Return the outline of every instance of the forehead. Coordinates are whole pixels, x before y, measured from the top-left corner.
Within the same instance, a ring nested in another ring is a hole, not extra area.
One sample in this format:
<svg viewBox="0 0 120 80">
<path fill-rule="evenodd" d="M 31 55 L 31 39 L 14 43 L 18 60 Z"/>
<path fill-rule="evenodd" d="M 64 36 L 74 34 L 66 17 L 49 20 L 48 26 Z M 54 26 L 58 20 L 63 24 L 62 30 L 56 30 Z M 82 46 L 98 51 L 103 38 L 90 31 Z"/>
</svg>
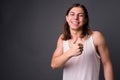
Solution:
<svg viewBox="0 0 120 80">
<path fill-rule="evenodd" d="M 74 7 L 68 12 L 70 13 L 71 12 L 80 13 L 84 13 L 84 12 L 83 8 L 79 7 Z"/>
</svg>

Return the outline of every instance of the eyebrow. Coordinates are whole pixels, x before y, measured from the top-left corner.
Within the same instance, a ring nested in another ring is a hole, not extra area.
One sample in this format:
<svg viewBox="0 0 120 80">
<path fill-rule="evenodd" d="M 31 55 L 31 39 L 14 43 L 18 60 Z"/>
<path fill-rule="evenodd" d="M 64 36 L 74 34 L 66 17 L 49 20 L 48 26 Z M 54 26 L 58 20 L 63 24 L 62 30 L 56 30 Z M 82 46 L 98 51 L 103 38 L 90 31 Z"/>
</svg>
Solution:
<svg viewBox="0 0 120 80">
<path fill-rule="evenodd" d="M 83 12 L 79 12 L 81 13 L 77 13 L 80 14 L 85 14 Z M 73 13 L 75 12 L 70 11 L 69 13 Z"/>
</svg>

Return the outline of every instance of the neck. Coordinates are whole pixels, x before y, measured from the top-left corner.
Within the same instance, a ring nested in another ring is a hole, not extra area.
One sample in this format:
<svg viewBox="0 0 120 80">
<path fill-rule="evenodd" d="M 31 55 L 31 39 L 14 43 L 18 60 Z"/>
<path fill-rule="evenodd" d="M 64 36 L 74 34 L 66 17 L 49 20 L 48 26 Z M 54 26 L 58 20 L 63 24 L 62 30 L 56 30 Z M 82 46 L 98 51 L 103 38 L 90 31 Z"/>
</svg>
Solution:
<svg viewBox="0 0 120 80">
<path fill-rule="evenodd" d="M 81 34 L 82 34 L 82 30 L 76 31 L 71 30 L 72 39 L 73 38 L 80 38 Z"/>
</svg>

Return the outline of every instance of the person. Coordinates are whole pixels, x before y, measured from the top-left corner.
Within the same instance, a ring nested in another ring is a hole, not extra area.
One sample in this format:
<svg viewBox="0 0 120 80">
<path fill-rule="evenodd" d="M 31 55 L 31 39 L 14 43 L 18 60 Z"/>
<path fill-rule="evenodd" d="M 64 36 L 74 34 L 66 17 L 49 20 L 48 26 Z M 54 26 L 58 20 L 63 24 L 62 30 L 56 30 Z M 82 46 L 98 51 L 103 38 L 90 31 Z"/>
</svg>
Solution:
<svg viewBox="0 0 120 80">
<path fill-rule="evenodd" d="M 63 32 L 58 39 L 57 45 L 52 57 L 51 64 L 52 69 L 63 68 L 63 80 L 99 80 L 100 64 L 101 62 L 103 65 L 104 79 L 107 80 L 113 80 L 113 72 L 112 63 L 110 59 L 110 55 L 109 50 L 107 44 L 103 35 L 100 31 L 94 31 L 90 28 L 89 23 L 88 11 L 84 5 L 77 3 L 75 3 L 70 7 L 66 13 L 66 23 L 65 21 Z"/>
</svg>

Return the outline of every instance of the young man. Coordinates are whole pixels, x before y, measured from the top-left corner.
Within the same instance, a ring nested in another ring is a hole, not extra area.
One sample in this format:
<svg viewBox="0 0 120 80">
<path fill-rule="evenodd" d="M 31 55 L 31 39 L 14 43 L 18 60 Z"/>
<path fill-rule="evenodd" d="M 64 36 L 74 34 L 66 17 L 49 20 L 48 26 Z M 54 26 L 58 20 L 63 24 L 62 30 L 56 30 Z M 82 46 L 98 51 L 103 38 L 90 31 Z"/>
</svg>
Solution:
<svg viewBox="0 0 120 80">
<path fill-rule="evenodd" d="M 109 52 L 104 36 L 98 31 L 92 31 L 89 26 L 89 19 L 87 10 L 85 7 L 85 6 L 78 4 L 73 4 L 68 10 L 66 14 L 66 21 L 64 27 L 64 31 L 60 36 L 57 43 L 57 47 L 53 55 L 51 63 L 51 67 L 54 69 L 62 67 L 64 68 L 63 73 L 63 80 L 99 80 L 99 74 L 100 66 L 100 62 L 102 62 L 104 71 L 104 76 L 105 80 L 113 80 L 113 73 L 112 64 L 110 59 Z"/>
</svg>

